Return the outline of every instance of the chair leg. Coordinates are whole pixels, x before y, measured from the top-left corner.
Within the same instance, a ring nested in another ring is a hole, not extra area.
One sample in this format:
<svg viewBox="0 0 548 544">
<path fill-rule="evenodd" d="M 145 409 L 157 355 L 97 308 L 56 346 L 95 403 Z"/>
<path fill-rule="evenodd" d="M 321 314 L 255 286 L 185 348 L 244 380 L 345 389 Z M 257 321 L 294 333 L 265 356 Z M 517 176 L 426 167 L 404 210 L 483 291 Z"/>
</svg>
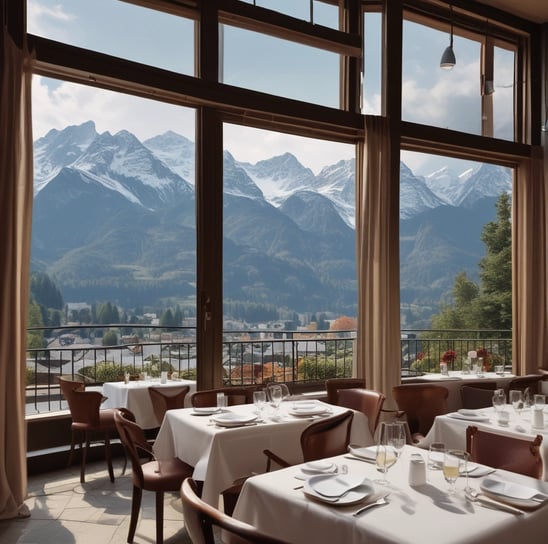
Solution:
<svg viewBox="0 0 548 544">
<path fill-rule="evenodd" d="M 75 435 L 77 431 L 72 431 L 71 434 L 71 443 L 69 457 L 68 461 L 67 468 L 71 466 L 73 462 L 75 449 Z M 81 447 L 81 439 L 80 441 L 80 449 Z M 78 434 L 81 436 L 79 432 Z"/>
<path fill-rule="evenodd" d="M 134 485 L 133 488 L 130 523 L 127 541 L 128 543 L 132 543 L 135 535 L 138 518 L 141 504 L 142 493 L 142 489 Z"/>
<path fill-rule="evenodd" d="M 87 458 L 87 454 L 90 443 L 89 433 L 86 430 L 84 437 L 85 445 L 82 451 L 82 445 L 81 448 L 82 459 L 81 462 L 81 468 L 80 481 L 82 484 L 85 483 L 85 469 Z"/>
<path fill-rule="evenodd" d="M 161 491 L 157 491 L 156 494 L 156 544 L 163 544 L 163 529 L 164 507 L 164 493 Z"/>
<path fill-rule="evenodd" d="M 111 483 L 115 481 L 112 462 L 112 458 L 110 440 L 108 430 L 105 433 L 105 455 L 107 462 L 108 472 Z"/>
</svg>

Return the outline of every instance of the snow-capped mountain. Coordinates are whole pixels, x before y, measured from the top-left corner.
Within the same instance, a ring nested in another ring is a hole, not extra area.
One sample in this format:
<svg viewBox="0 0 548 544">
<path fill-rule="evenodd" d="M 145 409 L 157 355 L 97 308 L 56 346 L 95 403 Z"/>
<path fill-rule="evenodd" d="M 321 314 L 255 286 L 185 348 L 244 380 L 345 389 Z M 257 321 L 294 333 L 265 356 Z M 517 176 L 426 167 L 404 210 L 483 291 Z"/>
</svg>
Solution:
<svg viewBox="0 0 548 544">
<path fill-rule="evenodd" d="M 66 300 L 119 300 L 122 305 L 153 304 L 160 298 L 191 296 L 195 290 L 196 247 L 194 187 L 194 143 L 171 131 L 142 142 L 128 131 L 97 133 L 93 121 L 61 130 L 53 130 L 35 142 L 35 195 L 33 221 L 32 260 L 34 267 L 54 274 Z M 317 176 L 289 152 L 252 164 L 237 161 L 227 149 L 223 156 L 223 264 L 225 298 L 271 304 L 299 311 L 329 310 L 355 315 L 355 160 L 343 160 L 323 168 Z M 402 304 L 435 308 L 435 303 L 451 286 L 455 273 L 464 269 L 473 277 L 483 250 L 479 237 L 484 224 L 495 216 L 494 203 L 501 192 L 511 190 L 511 171 L 487 163 L 459 174 L 444 168 L 425 177 L 415 175 L 404 163 L 400 163 L 400 215 Z"/>
</svg>

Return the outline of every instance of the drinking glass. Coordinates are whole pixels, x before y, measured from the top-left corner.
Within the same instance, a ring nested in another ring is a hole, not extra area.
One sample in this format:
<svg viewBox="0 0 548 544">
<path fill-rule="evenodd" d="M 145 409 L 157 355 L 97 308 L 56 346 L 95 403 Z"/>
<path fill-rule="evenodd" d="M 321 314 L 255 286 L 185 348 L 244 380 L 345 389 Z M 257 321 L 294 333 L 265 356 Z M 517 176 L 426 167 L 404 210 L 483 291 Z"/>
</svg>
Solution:
<svg viewBox="0 0 548 544">
<path fill-rule="evenodd" d="M 253 391 L 253 399 L 256 410 L 258 416 L 260 421 L 264 421 L 264 411 L 266 400 L 266 394 L 264 390 Z"/>
<path fill-rule="evenodd" d="M 461 473 L 466 475 L 466 491 L 468 488 L 467 465 L 468 456 L 467 452 L 459 450 L 446 450 L 443 461 L 443 474 L 446 481 L 450 485 L 449 492 L 451 494 L 456 494 L 456 482 Z"/>
<path fill-rule="evenodd" d="M 374 481 L 382 485 L 387 485 L 389 482 L 386 477 L 388 470 L 397 460 L 397 453 L 394 447 L 390 443 L 390 437 L 394 431 L 392 429 L 393 424 L 381 423 L 381 427 L 379 435 L 379 439 L 377 444 L 375 460 L 377 470 L 382 473 L 382 477 Z"/>
<path fill-rule="evenodd" d="M 280 405 L 283 399 L 283 395 L 282 388 L 278 385 L 274 385 L 269 387 L 270 399 L 271 404 L 275 407 L 277 413 L 279 414 Z"/>
<path fill-rule="evenodd" d="M 521 411 L 524 407 L 523 394 L 521 390 L 510 390 L 509 395 L 509 401 L 520 418 Z"/>
<path fill-rule="evenodd" d="M 282 392 L 282 401 L 285 401 L 290 398 L 291 395 L 288 387 L 286 384 L 282 383 L 283 384 L 279 384 L 279 386 Z"/>
<path fill-rule="evenodd" d="M 532 407 L 532 425 L 533 429 L 540 430 L 544 430 L 544 409 L 546 400 L 545 395 L 541 394 L 534 394 L 534 403 Z"/>
<path fill-rule="evenodd" d="M 445 443 L 439 442 L 434 442 L 429 446 L 428 465 L 429 470 L 437 470 L 442 468 L 443 463 L 443 459 L 446 451 L 446 447 Z"/>
<path fill-rule="evenodd" d="M 396 453 L 398 459 L 400 457 L 406 442 L 405 428 L 403 422 L 394 422 L 389 425 L 388 430 L 388 445 L 392 446 Z"/>
<path fill-rule="evenodd" d="M 499 412 L 503 409 L 506 404 L 506 396 L 503 388 L 500 389 L 496 389 L 494 392 L 493 396 L 492 401 L 495 411 L 495 412 Z"/>
</svg>

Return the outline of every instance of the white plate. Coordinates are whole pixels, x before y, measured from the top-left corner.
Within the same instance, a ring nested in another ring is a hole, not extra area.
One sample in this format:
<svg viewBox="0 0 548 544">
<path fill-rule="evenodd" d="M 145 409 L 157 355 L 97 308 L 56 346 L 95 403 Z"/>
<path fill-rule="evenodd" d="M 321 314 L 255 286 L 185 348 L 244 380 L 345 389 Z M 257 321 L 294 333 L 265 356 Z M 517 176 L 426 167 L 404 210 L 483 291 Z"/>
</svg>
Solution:
<svg viewBox="0 0 548 544">
<path fill-rule="evenodd" d="M 363 479 L 363 475 L 354 475 L 354 483 L 362 482 L 359 486 L 351 490 L 347 494 L 340 498 L 334 497 L 326 497 L 315 491 L 314 487 L 320 486 L 319 488 L 327 491 L 331 491 L 343 489 L 342 493 L 346 487 L 341 485 L 327 482 L 325 481 L 344 477 L 349 478 L 350 475 L 319 475 L 311 477 L 305 481 L 303 490 L 306 495 L 320 501 L 336 506 L 344 506 L 354 504 L 363 500 L 374 493 L 374 488 L 372 482 L 367 479 Z M 356 482 L 355 478 L 359 478 Z M 349 484 L 345 486 L 348 488 Z"/>
<path fill-rule="evenodd" d="M 327 413 L 329 409 L 325 406 L 317 405 L 310 406 L 309 404 L 304 406 L 294 406 L 288 410 L 288 413 L 294 416 L 300 417 L 304 417 L 323 414 Z"/>
<path fill-rule="evenodd" d="M 544 494 L 538 490 L 533 488 L 494 478 L 485 478 L 480 485 L 481 490 L 487 495 L 516 506 L 523 506 L 528 507 L 538 506 L 548 500 L 548 495 Z"/>
<path fill-rule="evenodd" d="M 463 414 L 459 412 L 454 412 L 447 414 L 450 417 L 457 419 L 483 422 L 490 421 L 489 417 L 483 414 L 478 413 L 467 415 Z"/>
<path fill-rule="evenodd" d="M 218 415 L 215 415 L 211 418 L 217 425 L 229 427 L 245 425 L 253 422 L 257 420 L 257 416 L 254 414 L 238 414 L 230 412 L 226 412 Z"/>
<path fill-rule="evenodd" d="M 211 415 L 220 412 L 220 409 L 216 407 L 194 407 L 192 412 L 196 415 Z"/>
<path fill-rule="evenodd" d="M 354 447 L 350 445 L 348 450 L 353 456 L 358 457 L 371 462 L 375 462 L 376 458 L 376 446 L 362 447 Z"/>
<path fill-rule="evenodd" d="M 458 413 L 464 416 L 479 417 L 485 416 L 485 413 L 477 410 L 471 409 L 460 409 L 459 408 Z"/>
</svg>

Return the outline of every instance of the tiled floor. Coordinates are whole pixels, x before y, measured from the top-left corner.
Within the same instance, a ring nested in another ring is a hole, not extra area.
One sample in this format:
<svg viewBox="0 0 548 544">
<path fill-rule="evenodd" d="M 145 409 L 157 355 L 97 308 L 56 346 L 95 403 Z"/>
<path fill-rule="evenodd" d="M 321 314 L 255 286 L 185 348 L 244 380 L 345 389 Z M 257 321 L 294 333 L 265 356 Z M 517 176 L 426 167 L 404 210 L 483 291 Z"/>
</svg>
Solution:
<svg viewBox="0 0 548 544">
<path fill-rule="evenodd" d="M 100 462 L 87 465 L 85 485 L 79 483 L 79 467 L 75 465 L 70 469 L 29 477 L 27 503 L 32 515 L 25 519 L 0 521 L 0 544 L 126 544 L 131 502 L 131 468 L 121 477 L 121 463 L 115 466 L 115 483 L 109 481 L 105 463 Z M 165 494 L 164 544 L 192 544 L 185 530 L 179 494 Z M 138 544 L 150 544 L 155 542 L 155 516 L 154 493 L 145 491 L 134 542 Z"/>
</svg>

